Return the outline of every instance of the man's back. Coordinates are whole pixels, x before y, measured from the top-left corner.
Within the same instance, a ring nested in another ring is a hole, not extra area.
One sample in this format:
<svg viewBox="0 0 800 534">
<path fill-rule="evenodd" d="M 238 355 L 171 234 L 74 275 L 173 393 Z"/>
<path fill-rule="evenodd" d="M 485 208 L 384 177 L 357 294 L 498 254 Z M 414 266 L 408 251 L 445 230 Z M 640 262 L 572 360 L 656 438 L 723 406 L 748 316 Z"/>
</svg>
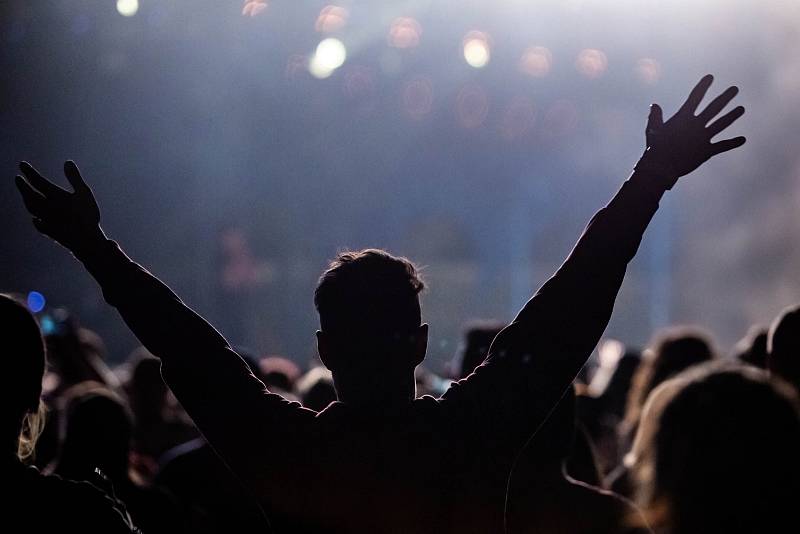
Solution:
<svg viewBox="0 0 800 534">
<path fill-rule="evenodd" d="M 302 441 L 281 449 L 291 452 L 291 456 L 269 462 L 265 468 L 259 443 L 263 439 L 282 439 L 278 437 L 258 437 L 252 441 L 253 477 L 247 482 L 262 497 L 262 503 L 278 532 L 314 531 L 337 532 L 496 532 L 496 525 L 501 525 L 506 481 L 513 457 L 508 452 L 500 454 L 501 444 L 493 451 L 491 436 L 485 429 L 471 427 L 448 412 L 447 402 L 426 396 L 404 406 L 373 411 L 336 402 L 309 420 Z M 284 481 L 286 485 L 276 485 L 276 478 Z"/>
</svg>

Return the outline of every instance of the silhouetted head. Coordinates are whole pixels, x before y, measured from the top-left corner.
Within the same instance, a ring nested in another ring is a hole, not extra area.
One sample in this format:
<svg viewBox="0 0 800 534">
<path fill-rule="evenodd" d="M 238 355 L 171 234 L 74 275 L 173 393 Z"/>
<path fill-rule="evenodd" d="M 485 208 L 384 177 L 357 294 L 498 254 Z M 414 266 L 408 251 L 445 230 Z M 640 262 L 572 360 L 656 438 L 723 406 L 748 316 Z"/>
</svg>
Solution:
<svg viewBox="0 0 800 534">
<path fill-rule="evenodd" d="M 397 401 L 414 399 L 414 368 L 424 359 L 427 342 L 427 325 L 422 324 L 419 294 L 425 286 L 411 261 L 376 249 L 367 249 L 362 251 L 340 253 L 321 277 L 315 292 L 314 302 L 320 317 L 321 330 L 317 332 L 319 354 L 323 362 L 332 372 L 339 399 L 349 402 Z"/>
<path fill-rule="evenodd" d="M 768 347 L 768 367 L 770 371 L 786 380 L 796 387 L 800 389 L 800 305 L 784 310 L 772 325 L 769 332 Z"/>
<path fill-rule="evenodd" d="M 639 484 L 639 498 L 657 530 L 679 534 L 709 532 L 777 532 L 796 522 L 794 509 L 797 492 L 800 487 L 800 423 L 796 395 L 787 385 L 770 381 L 765 372 L 752 367 L 740 368 L 702 368 L 668 381 L 654 391 L 648 400 L 632 451 L 626 461 L 633 469 Z"/>
<path fill-rule="evenodd" d="M 43 408 L 40 399 L 42 388 L 42 380 L 45 368 L 45 347 L 39 327 L 35 319 L 25 306 L 8 296 L 0 294 L 0 338 L 3 344 L 2 351 L 2 371 L 0 375 L 0 431 L 2 438 L 3 453 L 17 453 L 21 458 L 31 455 L 43 423 Z"/>
<path fill-rule="evenodd" d="M 768 349 L 768 329 L 760 326 L 753 326 L 741 340 L 736 343 L 733 350 L 733 357 L 744 363 L 764 369 L 767 367 Z"/>
<path fill-rule="evenodd" d="M 465 331 L 464 338 L 464 347 L 458 363 L 457 374 L 456 379 L 464 378 L 471 374 L 486 358 L 492 342 L 505 325 L 498 322 L 486 321 L 484 322 L 475 322 L 468 325 Z"/>
<path fill-rule="evenodd" d="M 636 349 L 627 349 L 618 361 L 605 388 L 601 394 L 603 409 L 616 418 L 620 418 L 624 415 L 625 407 L 633 382 L 634 377 L 641 362 L 641 354 Z"/>
<path fill-rule="evenodd" d="M 56 472 L 64 477 L 79 480 L 87 480 L 97 467 L 115 482 L 120 483 L 127 478 L 128 462 L 132 432 L 132 417 L 124 401 L 118 396 L 100 384 L 88 382 L 71 387 L 64 395 L 65 412 L 60 455 Z"/>
<path fill-rule="evenodd" d="M 169 391 L 161 375 L 161 361 L 143 347 L 139 347 L 131 353 L 129 358 L 131 370 L 126 389 L 133 412 L 138 421 L 143 424 L 162 417 L 163 412 Z"/>
<path fill-rule="evenodd" d="M 332 377 L 330 371 L 320 366 L 311 369 L 297 381 L 297 391 L 302 403 L 304 407 L 317 411 L 321 411 L 336 400 L 336 393 Z"/>
<path fill-rule="evenodd" d="M 665 330 L 658 335 L 651 348 L 645 352 L 645 356 L 635 374 L 630 394 L 624 423 L 629 429 L 633 429 L 638 422 L 640 413 L 645 401 L 654 388 L 666 380 L 693 366 L 711 361 L 715 356 L 709 336 L 701 330 L 694 328 L 680 327 Z"/>
<path fill-rule="evenodd" d="M 269 390 L 276 390 L 284 392 L 293 392 L 295 389 L 295 383 L 301 375 L 301 371 L 295 363 L 283 357 L 277 356 L 270 356 L 259 359 L 258 364 L 260 377 Z"/>
</svg>

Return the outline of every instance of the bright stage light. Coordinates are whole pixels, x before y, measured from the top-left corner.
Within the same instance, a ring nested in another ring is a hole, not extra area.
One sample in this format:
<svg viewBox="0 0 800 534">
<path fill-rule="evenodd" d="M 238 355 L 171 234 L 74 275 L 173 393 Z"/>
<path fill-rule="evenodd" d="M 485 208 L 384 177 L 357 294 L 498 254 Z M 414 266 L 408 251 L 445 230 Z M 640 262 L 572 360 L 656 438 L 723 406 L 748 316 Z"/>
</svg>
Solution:
<svg viewBox="0 0 800 534">
<path fill-rule="evenodd" d="M 316 49 L 315 53 L 309 63 L 309 72 L 317 78 L 322 79 L 329 77 L 333 72 L 344 64 L 347 54 L 345 45 L 339 40 L 335 38 L 327 38 L 320 42 Z"/>
<path fill-rule="evenodd" d="M 139 4 L 138 0 L 117 0 L 116 4 L 116 8 L 119 14 L 126 17 L 132 17 L 137 13 L 139 8 Z"/>
<path fill-rule="evenodd" d="M 491 54 L 490 49 L 489 37 L 485 32 L 473 31 L 467 34 L 463 42 L 463 52 L 466 62 L 471 66 L 475 68 L 483 68 L 489 63 Z"/>
</svg>

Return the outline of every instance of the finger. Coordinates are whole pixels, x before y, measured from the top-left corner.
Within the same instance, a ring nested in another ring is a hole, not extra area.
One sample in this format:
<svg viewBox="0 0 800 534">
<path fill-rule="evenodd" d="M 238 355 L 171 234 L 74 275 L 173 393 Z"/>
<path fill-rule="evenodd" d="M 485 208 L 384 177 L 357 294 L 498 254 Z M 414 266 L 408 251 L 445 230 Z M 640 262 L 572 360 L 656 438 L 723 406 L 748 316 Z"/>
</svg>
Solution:
<svg viewBox="0 0 800 534">
<path fill-rule="evenodd" d="M 650 108 L 650 113 L 648 119 L 647 128 L 648 132 L 659 129 L 663 126 L 663 111 L 661 107 L 657 104 L 652 104 Z"/>
<path fill-rule="evenodd" d="M 19 166 L 22 172 L 25 176 L 29 184 L 45 196 L 47 196 L 61 193 L 65 193 L 65 191 L 42 176 L 33 166 L 26 162 L 21 162 Z"/>
<path fill-rule="evenodd" d="M 74 189 L 76 193 L 83 193 L 81 194 L 92 193 L 89 187 L 83 179 L 77 166 L 73 160 L 67 160 L 64 165 L 64 172 L 67 179 Z"/>
<path fill-rule="evenodd" d="M 738 87 L 732 86 L 712 101 L 698 116 L 706 124 L 711 121 L 714 117 L 722 111 L 725 107 L 736 95 L 739 91 Z"/>
<path fill-rule="evenodd" d="M 739 147 L 745 144 L 746 138 L 741 136 L 734 138 L 725 140 L 715 143 L 711 144 L 712 155 L 716 155 Z"/>
<path fill-rule="evenodd" d="M 44 196 L 29 185 L 22 176 L 17 175 L 15 178 L 15 184 L 18 189 L 19 190 L 26 208 L 30 213 L 37 216 L 41 216 L 45 210 L 44 206 L 45 200 Z"/>
<path fill-rule="evenodd" d="M 745 112 L 745 107 L 739 106 L 712 123 L 706 129 L 711 139 L 727 128 L 742 116 Z"/>
<path fill-rule="evenodd" d="M 701 79 L 691 92 L 689 96 L 678 112 L 679 113 L 694 113 L 707 92 L 713 81 L 713 76 L 709 74 Z"/>
</svg>

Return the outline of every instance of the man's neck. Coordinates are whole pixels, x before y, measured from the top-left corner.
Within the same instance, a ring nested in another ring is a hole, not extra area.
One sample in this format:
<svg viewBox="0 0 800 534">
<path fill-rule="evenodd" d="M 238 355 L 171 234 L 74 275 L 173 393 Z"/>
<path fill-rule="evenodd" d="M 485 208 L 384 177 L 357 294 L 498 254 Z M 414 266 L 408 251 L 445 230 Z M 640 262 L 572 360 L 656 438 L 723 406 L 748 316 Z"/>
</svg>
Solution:
<svg viewBox="0 0 800 534">
<path fill-rule="evenodd" d="M 352 386 L 345 381 L 341 381 L 341 377 L 334 376 L 338 399 L 348 405 L 374 410 L 389 409 L 407 406 L 414 400 L 416 392 L 416 385 L 412 376 L 402 384 L 390 383 L 385 380 L 371 380 L 367 379 L 354 381 L 359 386 Z"/>
</svg>

